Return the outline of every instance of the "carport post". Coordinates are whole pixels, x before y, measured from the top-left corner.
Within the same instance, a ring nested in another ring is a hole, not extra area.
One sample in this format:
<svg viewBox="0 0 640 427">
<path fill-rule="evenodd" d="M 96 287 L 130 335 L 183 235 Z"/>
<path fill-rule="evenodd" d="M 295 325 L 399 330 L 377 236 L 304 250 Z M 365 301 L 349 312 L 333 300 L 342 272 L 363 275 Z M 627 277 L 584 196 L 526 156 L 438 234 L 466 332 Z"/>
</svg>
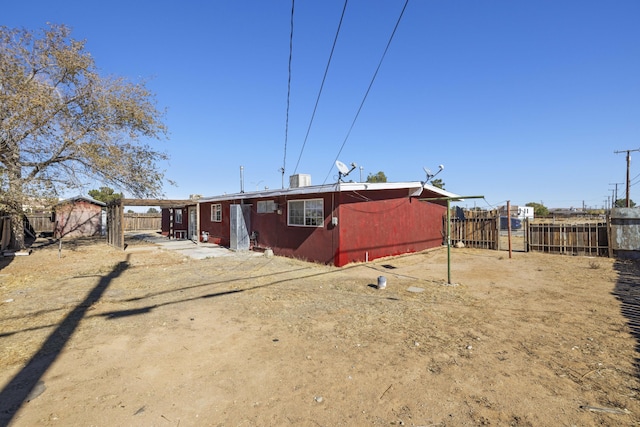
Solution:
<svg viewBox="0 0 640 427">
<path fill-rule="evenodd" d="M 417 199 L 420 201 L 446 201 L 447 215 L 446 213 L 447 229 L 446 235 L 447 247 L 447 282 L 450 286 L 452 284 L 451 279 L 451 270 L 450 253 L 451 239 L 450 232 L 451 234 L 450 221 L 450 201 L 462 201 L 465 199 L 484 198 L 484 196 L 459 196 L 455 197 L 441 197 L 431 198 Z"/>
</svg>

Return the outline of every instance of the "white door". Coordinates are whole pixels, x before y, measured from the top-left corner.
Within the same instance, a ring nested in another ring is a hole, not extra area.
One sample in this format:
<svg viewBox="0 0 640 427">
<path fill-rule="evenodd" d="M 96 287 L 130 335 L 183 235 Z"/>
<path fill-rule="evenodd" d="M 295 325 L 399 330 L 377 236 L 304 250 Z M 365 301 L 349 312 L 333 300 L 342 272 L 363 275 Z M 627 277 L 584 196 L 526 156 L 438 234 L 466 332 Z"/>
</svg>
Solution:
<svg viewBox="0 0 640 427">
<path fill-rule="evenodd" d="M 188 231 L 189 235 L 189 239 L 193 240 L 195 242 L 199 241 L 198 240 L 197 229 L 197 222 L 196 207 L 189 207 L 188 210 L 189 216 Z"/>
</svg>

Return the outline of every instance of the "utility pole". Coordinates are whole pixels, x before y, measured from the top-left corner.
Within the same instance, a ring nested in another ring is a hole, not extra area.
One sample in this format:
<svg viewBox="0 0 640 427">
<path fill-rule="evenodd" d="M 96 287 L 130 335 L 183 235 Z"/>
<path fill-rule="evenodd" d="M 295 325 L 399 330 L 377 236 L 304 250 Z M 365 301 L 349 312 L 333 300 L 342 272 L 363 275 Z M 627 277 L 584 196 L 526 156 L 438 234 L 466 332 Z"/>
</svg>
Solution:
<svg viewBox="0 0 640 427">
<path fill-rule="evenodd" d="M 635 152 L 640 151 L 640 149 L 631 149 L 629 150 L 624 150 L 614 151 L 615 154 L 624 153 L 626 152 L 626 161 L 627 165 L 626 172 L 626 207 L 629 208 L 630 206 L 630 158 L 630 152 Z"/>
<path fill-rule="evenodd" d="M 612 205 L 612 207 L 615 207 L 615 203 L 617 202 L 618 198 L 618 185 L 625 184 L 623 183 L 609 183 L 609 185 L 613 185 L 615 186 L 614 201 Z"/>
<path fill-rule="evenodd" d="M 612 210 L 615 206 L 615 200 L 616 202 L 615 194 L 615 190 L 613 189 L 611 189 L 612 194 L 611 197 L 611 204 L 610 206 Z"/>
</svg>

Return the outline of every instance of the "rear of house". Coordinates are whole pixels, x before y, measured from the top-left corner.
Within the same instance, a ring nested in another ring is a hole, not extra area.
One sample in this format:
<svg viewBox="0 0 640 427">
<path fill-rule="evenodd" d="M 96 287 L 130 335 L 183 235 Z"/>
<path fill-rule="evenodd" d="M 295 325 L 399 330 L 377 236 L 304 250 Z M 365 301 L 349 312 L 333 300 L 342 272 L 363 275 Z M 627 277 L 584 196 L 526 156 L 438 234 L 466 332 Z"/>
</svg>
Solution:
<svg viewBox="0 0 640 427">
<path fill-rule="evenodd" d="M 172 239 L 190 239 L 196 241 L 198 240 L 197 205 L 195 202 L 191 204 L 179 205 L 167 208 L 162 208 L 161 212 L 161 234 Z"/>
<path fill-rule="evenodd" d="M 423 202 L 417 198 L 452 196 L 456 195 L 420 182 L 394 183 L 339 183 L 321 186 L 311 186 L 201 198 L 198 203 L 199 217 L 199 234 L 207 236 L 209 241 L 237 250 L 260 249 L 270 248 L 275 254 L 339 266 L 354 262 L 361 262 L 387 256 L 419 251 L 439 246 L 443 243 L 443 217 L 446 213 L 446 202 Z"/>
</svg>

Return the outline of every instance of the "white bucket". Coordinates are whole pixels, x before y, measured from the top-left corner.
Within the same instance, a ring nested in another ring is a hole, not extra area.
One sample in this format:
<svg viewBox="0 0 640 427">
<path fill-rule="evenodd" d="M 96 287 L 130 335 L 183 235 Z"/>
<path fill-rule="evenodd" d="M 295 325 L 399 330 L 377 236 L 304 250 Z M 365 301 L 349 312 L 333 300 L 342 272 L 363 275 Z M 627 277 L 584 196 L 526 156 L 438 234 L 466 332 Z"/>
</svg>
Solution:
<svg viewBox="0 0 640 427">
<path fill-rule="evenodd" d="M 377 287 L 378 289 L 382 289 L 386 288 L 386 286 L 387 282 L 385 277 L 383 276 L 379 276 L 378 279 Z"/>
</svg>

